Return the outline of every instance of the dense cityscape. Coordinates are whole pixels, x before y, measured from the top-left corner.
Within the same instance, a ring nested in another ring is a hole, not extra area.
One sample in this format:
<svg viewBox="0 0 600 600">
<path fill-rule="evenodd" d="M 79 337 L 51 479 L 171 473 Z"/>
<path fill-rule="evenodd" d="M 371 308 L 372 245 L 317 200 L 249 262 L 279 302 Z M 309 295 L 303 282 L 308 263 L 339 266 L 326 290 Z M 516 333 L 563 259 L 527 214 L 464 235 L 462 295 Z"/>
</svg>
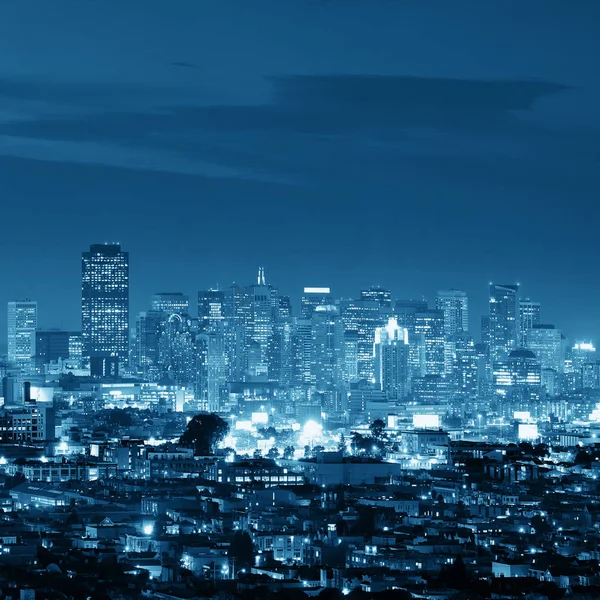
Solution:
<svg viewBox="0 0 600 600">
<path fill-rule="evenodd" d="M 129 305 L 129 254 L 117 244 L 94 244 L 81 255 L 81 332 L 39 328 L 37 299 L 14 299 L 7 306 L 8 352 L 1 365 L 3 405 L 0 409 L 0 585 L 5 598 L 284 598 L 420 598 L 424 599 L 511 598 L 600 598 L 600 440 L 600 362 L 591 339 L 573 339 L 557 325 L 544 322 L 543 298 L 529 299 L 516 284 L 489 283 L 489 311 L 472 332 L 467 293 L 458 289 L 440 290 L 434 298 L 398 299 L 383 287 L 367 287 L 351 298 L 339 298 L 330 287 L 304 287 L 297 307 L 260 266 L 247 284 L 198 291 L 197 298 L 176 291 L 153 294 L 145 311 L 132 316 Z"/>
</svg>

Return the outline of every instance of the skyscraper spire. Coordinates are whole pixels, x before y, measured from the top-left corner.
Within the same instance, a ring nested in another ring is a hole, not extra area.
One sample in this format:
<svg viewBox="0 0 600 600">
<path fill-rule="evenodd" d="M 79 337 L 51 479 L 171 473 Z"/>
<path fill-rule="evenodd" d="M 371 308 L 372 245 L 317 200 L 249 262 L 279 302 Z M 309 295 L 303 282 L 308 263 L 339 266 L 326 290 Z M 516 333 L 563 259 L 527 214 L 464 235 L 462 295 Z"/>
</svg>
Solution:
<svg viewBox="0 0 600 600">
<path fill-rule="evenodd" d="M 264 267 L 259 267 L 258 272 L 258 286 L 262 286 L 266 285 L 265 272 Z"/>
</svg>

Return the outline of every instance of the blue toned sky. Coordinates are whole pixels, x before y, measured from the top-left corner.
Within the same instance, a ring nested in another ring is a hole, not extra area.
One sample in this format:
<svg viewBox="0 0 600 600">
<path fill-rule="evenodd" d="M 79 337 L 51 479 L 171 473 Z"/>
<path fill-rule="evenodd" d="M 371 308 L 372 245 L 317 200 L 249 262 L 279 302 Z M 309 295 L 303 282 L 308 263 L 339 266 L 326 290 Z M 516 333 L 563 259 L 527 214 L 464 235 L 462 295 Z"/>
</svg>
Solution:
<svg viewBox="0 0 600 600">
<path fill-rule="evenodd" d="M 153 291 L 180 290 L 190 293 L 209 286 L 251 281 L 259 264 L 265 265 L 268 279 L 296 298 L 303 285 L 331 285 L 339 295 L 354 295 L 362 287 L 377 284 L 391 288 L 397 297 L 433 296 L 437 288 L 462 287 L 470 294 L 474 314 L 485 310 L 488 281 L 521 282 L 523 293 L 543 303 L 544 321 L 557 324 L 567 335 L 600 337 L 598 242 L 600 163 L 600 78 L 598 74 L 600 3 L 590 1 L 364 0 L 8 0 L 0 3 L 0 190 L 2 223 L 0 277 L 0 302 L 21 296 L 38 299 L 42 326 L 79 327 L 80 254 L 91 242 L 120 241 L 131 254 L 132 312 L 144 310 Z"/>
</svg>

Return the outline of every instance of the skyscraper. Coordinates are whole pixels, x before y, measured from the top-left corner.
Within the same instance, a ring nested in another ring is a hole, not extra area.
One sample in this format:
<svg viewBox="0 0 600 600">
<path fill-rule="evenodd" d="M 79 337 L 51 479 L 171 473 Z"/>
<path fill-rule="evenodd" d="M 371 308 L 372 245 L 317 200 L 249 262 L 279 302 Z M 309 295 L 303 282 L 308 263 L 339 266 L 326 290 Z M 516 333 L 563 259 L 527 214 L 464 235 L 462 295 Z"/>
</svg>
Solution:
<svg viewBox="0 0 600 600">
<path fill-rule="evenodd" d="M 541 323 L 541 307 L 539 302 L 534 302 L 528 299 L 519 300 L 519 345 L 522 347 L 527 347 L 527 343 L 526 338 L 528 330 Z"/>
<path fill-rule="evenodd" d="M 303 294 L 301 300 L 301 319 L 310 319 L 317 306 L 324 305 L 331 305 L 334 303 L 330 288 L 328 287 L 304 287 Z"/>
<path fill-rule="evenodd" d="M 444 314 L 442 310 L 426 310 L 415 313 L 415 332 L 417 339 L 420 335 L 424 341 L 425 357 L 425 375 L 443 375 L 445 372 L 445 357 Z"/>
<path fill-rule="evenodd" d="M 408 334 L 406 329 L 399 327 L 396 318 L 390 318 L 387 325 L 376 329 L 374 346 L 375 366 L 375 377 L 376 383 L 382 391 L 386 393 L 387 398 L 391 400 L 400 400 L 406 397 L 410 388 L 410 380 Z"/>
<path fill-rule="evenodd" d="M 382 288 L 377 286 L 361 291 L 361 300 L 375 301 L 379 303 L 381 307 L 391 309 L 392 303 L 391 292 Z"/>
<path fill-rule="evenodd" d="M 152 310 L 166 312 L 168 317 L 174 314 L 185 315 L 189 314 L 189 298 L 187 295 L 180 292 L 163 292 L 159 293 L 155 293 L 152 298 Z"/>
<path fill-rule="evenodd" d="M 439 291 L 436 298 L 436 308 L 444 313 L 444 331 L 447 336 L 451 336 L 459 333 L 463 333 L 467 332 L 469 328 L 468 317 L 468 298 L 464 291 L 451 289 Z"/>
<path fill-rule="evenodd" d="M 30 368 L 32 359 L 36 352 L 37 307 L 37 302 L 25 300 L 23 301 L 12 301 L 8 303 L 8 361 L 18 366 L 24 368 Z"/>
<path fill-rule="evenodd" d="M 217 290 L 203 290 L 198 293 L 198 319 L 199 331 L 202 333 L 213 329 L 221 322 L 225 319 L 225 292 Z"/>
<path fill-rule="evenodd" d="M 446 374 L 450 374 L 454 367 L 455 355 L 455 346 L 453 342 L 454 336 L 466 333 L 469 327 L 468 318 L 468 299 L 465 291 L 451 289 L 439 291 L 436 298 L 436 308 L 443 312 L 444 317 L 445 353 L 445 370 Z"/>
<path fill-rule="evenodd" d="M 357 337 L 358 361 L 358 375 L 360 379 L 373 380 L 374 376 L 373 343 L 374 345 L 375 328 L 386 325 L 388 316 L 378 301 L 358 299 L 360 300 L 340 300 L 338 304 L 341 310 L 342 319 L 344 323 L 345 333 L 355 332 Z"/>
<path fill-rule="evenodd" d="M 511 351 L 517 347 L 518 332 L 517 313 L 517 301 L 518 285 L 510 285 L 490 284 L 489 311 L 489 347 L 491 364 L 506 360 Z"/>
<path fill-rule="evenodd" d="M 117 365 L 127 362 L 129 347 L 129 254 L 122 251 L 120 244 L 96 244 L 91 246 L 89 252 L 82 252 L 82 323 L 83 355 L 84 361 L 90 365 L 94 375 L 100 375 L 106 372 L 110 363 L 110 371 L 114 373 Z"/>
<path fill-rule="evenodd" d="M 319 392 L 323 392 L 333 389 L 340 390 L 343 385 L 345 368 L 344 347 L 344 326 L 337 307 L 330 305 L 323 305 L 316 308 L 313 314 L 311 331 L 312 335 L 311 382 Z"/>
<path fill-rule="evenodd" d="M 410 336 L 415 334 L 415 315 L 417 311 L 427 310 L 428 306 L 427 301 L 423 299 L 419 300 L 409 299 L 401 299 L 396 301 L 394 311 L 394 315 L 396 316 L 399 326 L 407 329 Z"/>
<path fill-rule="evenodd" d="M 564 370 L 564 361 L 562 337 L 560 330 L 556 329 L 554 325 L 548 325 L 538 324 L 530 328 L 527 332 L 526 339 L 527 343 L 526 347 L 534 353 L 541 364 L 541 369 L 549 369 L 561 374 Z"/>
</svg>

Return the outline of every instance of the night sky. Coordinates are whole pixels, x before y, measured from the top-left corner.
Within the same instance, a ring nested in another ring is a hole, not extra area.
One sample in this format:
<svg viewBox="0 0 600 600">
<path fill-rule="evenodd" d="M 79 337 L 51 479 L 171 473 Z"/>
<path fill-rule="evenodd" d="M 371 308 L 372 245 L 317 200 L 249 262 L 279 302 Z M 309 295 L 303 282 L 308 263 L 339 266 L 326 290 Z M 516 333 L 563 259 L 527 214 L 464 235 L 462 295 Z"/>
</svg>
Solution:
<svg viewBox="0 0 600 600">
<path fill-rule="evenodd" d="M 390 288 L 397 297 L 433 296 L 438 288 L 459 287 L 470 293 L 473 331 L 479 336 L 478 314 L 487 309 L 488 282 L 521 283 L 523 294 L 542 302 L 543 321 L 553 323 L 571 337 L 600 337 L 599 277 L 600 91 L 600 2 L 438 0 L 7 0 L 0 3 L 0 174 L 1 222 L 0 307 L 10 299 L 29 297 L 39 301 L 40 325 L 80 328 L 80 253 L 92 243 L 119 240 L 131 254 L 132 315 L 146 308 L 153 291 L 195 291 L 211 286 L 253 282 L 258 264 L 265 265 L 268 280 L 297 299 L 303 285 L 330 285 L 337 295 L 357 295 L 359 288 L 378 284 Z M 4 339 L 6 319 L 0 319 L 0 333 Z"/>
</svg>

